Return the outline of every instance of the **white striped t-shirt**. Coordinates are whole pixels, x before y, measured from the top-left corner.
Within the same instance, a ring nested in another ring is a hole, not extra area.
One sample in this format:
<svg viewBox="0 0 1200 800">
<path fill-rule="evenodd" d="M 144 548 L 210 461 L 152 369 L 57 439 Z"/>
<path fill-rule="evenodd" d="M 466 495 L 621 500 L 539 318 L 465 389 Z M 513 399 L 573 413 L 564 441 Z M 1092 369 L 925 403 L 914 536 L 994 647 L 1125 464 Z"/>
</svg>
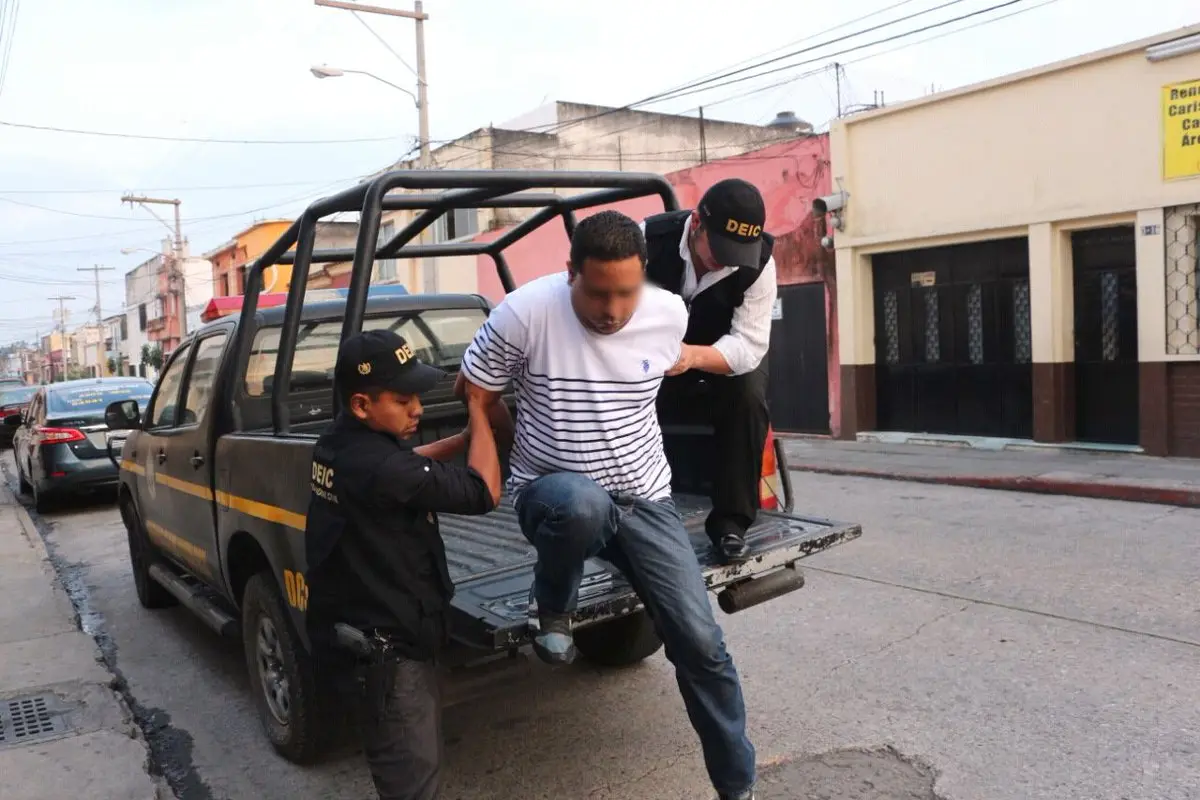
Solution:
<svg viewBox="0 0 1200 800">
<path fill-rule="evenodd" d="M 512 379 L 518 413 L 508 489 L 515 494 L 536 478 L 554 472 L 575 472 L 588 476 L 610 492 L 655 500 L 670 497 L 671 472 L 664 451 L 654 402 L 666 371 L 677 362 L 688 320 L 685 305 L 677 295 L 647 284 L 632 319 L 618 332 L 604 336 L 586 329 L 573 312 L 566 272 L 536 279 L 511 293 L 493 311 L 464 354 L 462 369 L 468 379 L 483 388 L 501 392 Z"/>
</svg>

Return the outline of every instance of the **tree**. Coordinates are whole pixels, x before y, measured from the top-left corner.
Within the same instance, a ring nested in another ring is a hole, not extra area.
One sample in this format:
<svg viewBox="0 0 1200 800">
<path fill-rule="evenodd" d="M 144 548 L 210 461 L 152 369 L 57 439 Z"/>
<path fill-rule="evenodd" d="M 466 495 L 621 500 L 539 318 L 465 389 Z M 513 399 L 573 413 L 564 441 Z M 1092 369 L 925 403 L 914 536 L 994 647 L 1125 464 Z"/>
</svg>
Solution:
<svg viewBox="0 0 1200 800">
<path fill-rule="evenodd" d="M 142 348 L 141 357 L 141 364 L 151 366 L 156 370 L 160 370 L 163 362 L 163 354 L 160 346 L 156 345 L 152 348 L 149 344 L 144 344 Z"/>
<path fill-rule="evenodd" d="M 120 372 L 120 365 L 118 360 L 111 357 L 107 361 L 107 370 L 109 375 L 117 376 Z"/>
</svg>

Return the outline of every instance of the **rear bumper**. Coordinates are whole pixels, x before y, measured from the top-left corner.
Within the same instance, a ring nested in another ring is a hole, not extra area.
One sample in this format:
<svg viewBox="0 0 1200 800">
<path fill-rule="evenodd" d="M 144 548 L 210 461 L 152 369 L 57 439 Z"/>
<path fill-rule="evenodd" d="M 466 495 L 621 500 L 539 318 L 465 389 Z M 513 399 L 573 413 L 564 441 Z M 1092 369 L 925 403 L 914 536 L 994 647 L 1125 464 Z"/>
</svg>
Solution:
<svg viewBox="0 0 1200 800">
<path fill-rule="evenodd" d="M 116 487 L 118 480 L 118 470 L 107 457 L 82 459 L 76 457 L 65 444 L 43 446 L 42 456 L 43 474 L 38 476 L 37 487 L 40 493 L 58 495 L 107 490 Z"/>
</svg>

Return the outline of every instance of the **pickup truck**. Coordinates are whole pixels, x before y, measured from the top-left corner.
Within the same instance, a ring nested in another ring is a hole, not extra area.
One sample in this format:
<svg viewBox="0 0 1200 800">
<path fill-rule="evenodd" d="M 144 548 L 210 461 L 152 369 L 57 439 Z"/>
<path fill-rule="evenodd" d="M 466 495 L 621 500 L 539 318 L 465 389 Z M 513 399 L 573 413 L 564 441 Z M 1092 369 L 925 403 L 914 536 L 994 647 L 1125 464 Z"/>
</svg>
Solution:
<svg viewBox="0 0 1200 800">
<path fill-rule="evenodd" d="M 106 408 L 111 455 L 120 465 L 119 500 L 139 602 L 150 609 L 181 603 L 221 635 L 241 637 L 259 715 L 269 740 L 281 755 L 300 764 L 326 748 L 331 692 L 314 672 L 303 620 L 308 600 L 304 540 L 314 442 L 338 411 L 332 371 L 340 341 L 361 329 L 392 328 L 408 339 L 421 359 L 447 370 L 446 380 L 427 395 L 419 438 L 425 442 L 462 429 L 466 411 L 452 393 L 460 358 L 491 307 L 480 295 L 403 294 L 368 284 L 375 259 L 491 255 L 506 292 L 514 286 L 503 251 L 539 226 L 560 218 L 569 236 L 577 210 L 657 194 L 669 210 L 677 206 L 670 186 L 659 176 L 645 174 L 517 171 L 404 171 L 384 175 L 315 204 L 251 267 L 240 316 L 216 320 L 190 334 L 170 356 L 144 410 L 132 399 Z M 753 551 L 747 563 L 720 564 L 704 532 L 707 465 L 720 458 L 704 425 L 664 430 L 678 505 L 696 544 L 706 582 L 730 614 L 802 587 L 799 560 L 861 535 L 860 527 L 792 513 L 793 501 L 782 449 L 772 436 L 768 441 L 761 490 L 763 510 L 747 538 Z M 451 637 L 462 661 L 480 660 L 480 654 L 514 652 L 529 641 L 528 599 L 536 553 L 522 535 L 510 503 L 483 517 L 442 516 L 441 525 L 456 591 L 452 606 Z M 610 564 L 592 561 L 583 580 L 576 641 L 582 655 L 598 665 L 632 665 L 662 647 L 632 588 Z M 490 241 L 410 244 L 419 232 L 455 209 L 536 208 L 526 219 Z M 326 214 L 361 211 L 359 237 L 355 249 L 313 251 L 315 221 Z M 353 262 L 350 285 L 345 295 L 305 300 L 305 283 L 312 262 Z M 256 308 L 264 268 L 292 261 L 293 275 L 286 307 Z M 411 222 L 387 242 L 377 239 L 383 212 L 411 210 Z"/>
</svg>

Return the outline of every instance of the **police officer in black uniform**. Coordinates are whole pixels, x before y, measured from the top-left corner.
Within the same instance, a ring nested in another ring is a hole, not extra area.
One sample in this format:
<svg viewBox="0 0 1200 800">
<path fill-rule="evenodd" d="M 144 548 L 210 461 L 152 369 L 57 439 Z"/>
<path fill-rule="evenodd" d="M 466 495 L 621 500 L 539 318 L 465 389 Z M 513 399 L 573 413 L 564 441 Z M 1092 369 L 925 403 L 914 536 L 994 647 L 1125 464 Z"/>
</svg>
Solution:
<svg viewBox="0 0 1200 800">
<path fill-rule="evenodd" d="M 308 629 L 323 679 L 355 676 L 363 701 L 363 742 L 368 765 L 381 800 L 432 800 L 439 792 L 442 745 L 440 700 L 433 662 L 447 638 L 447 610 L 453 590 L 436 513 L 483 514 L 495 508 L 501 492 L 501 470 L 486 407 L 468 397 L 468 426 L 463 433 L 413 448 L 406 440 L 415 435 L 423 411 L 419 395 L 432 388 L 444 373 L 419 361 L 403 338 L 391 331 L 375 330 L 346 339 L 339 352 L 334 375 L 342 401 L 342 411 L 315 447 L 306 535 L 309 592 Z M 367 648 L 352 656 L 336 632 L 361 632 Z M 444 462 L 467 450 L 467 467 Z"/>
<path fill-rule="evenodd" d="M 742 179 L 727 179 L 714 184 L 703 196 L 697 208 L 650 216 L 643 224 L 648 251 L 647 276 L 650 281 L 681 296 L 690 309 L 682 356 L 662 385 L 658 406 L 661 422 L 708 422 L 715 427 L 711 499 L 714 506 L 706 522 L 706 532 L 725 561 L 743 561 L 749 552 L 744 536 L 757 515 L 763 451 L 768 430 L 767 383 L 767 351 L 777 290 L 772 237 L 764 231 L 765 207 L 760 191 Z"/>
</svg>

